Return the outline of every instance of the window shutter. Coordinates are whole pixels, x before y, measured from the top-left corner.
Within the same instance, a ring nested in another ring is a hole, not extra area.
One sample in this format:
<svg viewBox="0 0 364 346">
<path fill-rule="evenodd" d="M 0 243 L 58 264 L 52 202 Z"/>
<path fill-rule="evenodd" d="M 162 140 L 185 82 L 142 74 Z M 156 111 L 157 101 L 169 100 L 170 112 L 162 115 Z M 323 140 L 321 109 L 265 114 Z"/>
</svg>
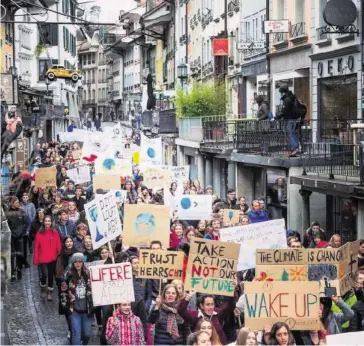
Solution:
<svg viewBox="0 0 364 346">
<path fill-rule="evenodd" d="M 59 35 L 58 32 L 58 25 L 54 24 L 52 24 L 50 29 L 52 34 L 51 33 L 52 46 L 57 46 L 59 44 L 58 35 Z"/>
<path fill-rule="evenodd" d="M 65 50 L 66 46 L 66 34 L 65 29 L 67 28 L 63 27 L 63 46 Z"/>
</svg>

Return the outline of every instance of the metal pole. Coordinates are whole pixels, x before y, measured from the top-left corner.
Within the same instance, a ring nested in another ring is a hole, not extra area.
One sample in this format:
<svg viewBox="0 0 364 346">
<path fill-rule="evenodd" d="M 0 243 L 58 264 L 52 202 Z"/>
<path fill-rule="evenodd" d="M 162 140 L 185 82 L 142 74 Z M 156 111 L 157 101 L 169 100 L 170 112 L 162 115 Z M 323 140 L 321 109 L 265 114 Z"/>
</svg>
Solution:
<svg viewBox="0 0 364 346">
<path fill-rule="evenodd" d="M 186 39 L 186 43 L 185 58 L 185 62 L 187 65 L 188 61 L 188 4 L 186 1 L 185 6 L 185 25 Z"/>
<path fill-rule="evenodd" d="M 12 54 L 13 56 L 12 61 L 14 69 L 16 67 L 15 62 L 16 53 L 15 46 L 15 25 L 13 22 L 12 27 L 12 40 L 13 38 L 12 46 L 13 44 L 12 50 Z M 12 80 L 13 98 L 13 105 L 16 105 L 17 103 L 15 99 L 16 98 L 15 87 L 15 77 L 12 72 Z M 12 71 L 13 73 L 13 68 Z"/>
<path fill-rule="evenodd" d="M 224 30 L 225 38 L 228 39 L 228 4 L 228 0 L 225 0 L 224 3 L 225 18 L 224 25 Z M 224 76 L 226 79 L 226 77 L 228 73 L 228 56 L 227 54 L 224 58 Z M 226 81 L 225 82 L 226 84 Z"/>
<path fill-rule="evenodd" d="M 266 42 L 267 52 L 266 56 L 267 74 L 268 78 L 267 79 L 267 101 L 269 105 L 270 108 L 271 106 L 271 75 L 270 56 L 269 57 L 270 49 L 270 36 L 268 32 L 266 35 Z M 269 20 L 270 4 L 270 0 L 266 0 L 266 20 Z"/>
</svg>

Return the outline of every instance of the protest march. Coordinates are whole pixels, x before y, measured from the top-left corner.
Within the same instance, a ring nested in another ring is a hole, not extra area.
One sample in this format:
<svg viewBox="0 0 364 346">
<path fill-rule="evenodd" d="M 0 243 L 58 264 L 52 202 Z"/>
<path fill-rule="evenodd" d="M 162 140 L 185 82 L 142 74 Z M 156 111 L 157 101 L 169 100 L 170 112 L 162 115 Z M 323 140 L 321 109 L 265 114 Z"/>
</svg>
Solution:
<svg viewBox="0 0 364 346">
<path fill-rule="evenodd" d="M 13 177 L 11 194 L 2 197 L 2 205 L 11 233 L 11 262 L 9 286 L 20 281 L 30 269 L 36 267 L 39 294 L 42 304 L 56 304 L 64 329 L 58 331 L 73 345 L 88 345 L 95 330 L 100 345 L 315 345 L 364 344 L 364 240 L 343 241 L 337 233 L 329 239 L 322 228 L 314 221 L 310 230 L 287 230 L 287 219 L 273 218 L 262 202 L 238 197 L 234 189 L 229 189 L 227 196 L 217 196 L 213 186 L 201 186 L 198 179 L 190 180 L 191 166 L 164 166 L 161 137 L 149 137 L 130 131 L 122 134 L 118 123 L 105 134 L 75 129 L 71 132 L 60 133 L 58 142 L 37 143 L 27 169 Z"/>
</svg>

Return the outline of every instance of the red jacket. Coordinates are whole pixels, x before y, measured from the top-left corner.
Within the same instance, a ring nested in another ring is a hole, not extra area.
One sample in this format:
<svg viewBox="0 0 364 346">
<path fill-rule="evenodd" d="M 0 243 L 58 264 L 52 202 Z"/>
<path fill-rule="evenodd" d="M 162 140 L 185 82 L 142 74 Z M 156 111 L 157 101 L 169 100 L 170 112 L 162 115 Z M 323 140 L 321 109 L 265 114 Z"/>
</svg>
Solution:
<svg viewBox="0 0 364 346">
<path fill-rule="evenodd" d="M 36 233 L 34 246 L 34 250 L 33 261 L 34 265 L 49 263 L 55 261 L 56 261 L 57 256 L 61 251 L 61 242 L 59 232 L 51 228 L 47 228 L 44 233 L 40 232 L 40 231 Z"/>
</svg>

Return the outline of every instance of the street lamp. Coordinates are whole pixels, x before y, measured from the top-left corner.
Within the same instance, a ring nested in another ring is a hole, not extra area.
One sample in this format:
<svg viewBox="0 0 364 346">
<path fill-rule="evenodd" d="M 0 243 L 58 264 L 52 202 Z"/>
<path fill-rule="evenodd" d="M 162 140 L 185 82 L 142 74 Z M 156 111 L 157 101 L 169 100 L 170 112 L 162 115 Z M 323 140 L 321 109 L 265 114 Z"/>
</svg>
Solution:
<svg viewBox="0 0 364 346">
<path fill-rule="evenodd" d="M 182 92 L 183 90 L 183 84 L 186 79 L 187 81 L 188 76 L 187 75 L 187 65 L 185 64 L 181 64 L 177 66 L 177 78 L 180 79 L 182 88 Z"/>
<path fill-rule="evenodd" d="M 15 101 L 16 96 L 15 89 L 15 79 L 19 78 L 18 77 L 18 70 L 16 66 L 11 66 L 10 68 L 10 72 L 12 76 L 12 81 L 13 97 L 13 103 L 14 105 L 17 104 L 16 99 Z"/>
<path fill-rule="evenodd" d="M 46 104 L 50 103 L 49 102 L 48 98 L 49 94 L 49 89 L 50 81 L 46 75 L 45 80 L 46 88 L 47 96 L 46 101 L 47 99 Z"/>
</svg>

